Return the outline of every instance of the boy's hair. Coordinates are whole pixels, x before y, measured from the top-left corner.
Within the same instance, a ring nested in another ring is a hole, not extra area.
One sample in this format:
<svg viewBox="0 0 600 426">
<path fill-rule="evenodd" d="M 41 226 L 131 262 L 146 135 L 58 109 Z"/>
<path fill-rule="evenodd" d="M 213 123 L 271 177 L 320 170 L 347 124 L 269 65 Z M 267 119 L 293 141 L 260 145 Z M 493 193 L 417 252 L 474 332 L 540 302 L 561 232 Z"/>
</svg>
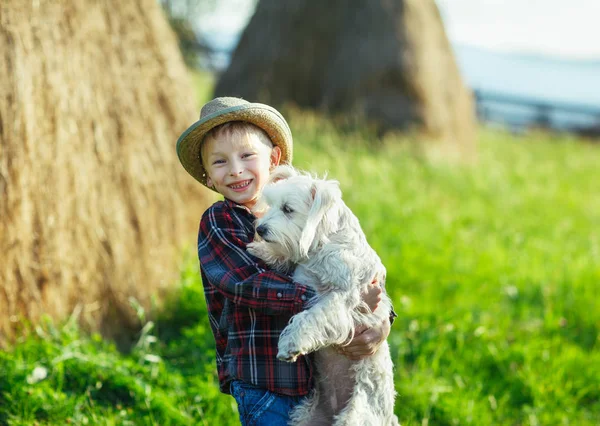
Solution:
<svg viewBox="0 0 600 426">
<path fill-rule="evenodd" d="M 200 146 L 201 156 L 203 163 L 205 156 L 203 150 L 207 141 L 221 137 L 231 137 L 243 142 L 248 140 L 244 137 L 250 134 L 254 134 L 258 136 L 259 140 L 269 148 L 273 148 L 274 145 L 266 132 L 259 127 L 248 122 L 240 121 L 230 121 L 217 126 L 210 130 L 206 135 Z"/>
</svg>

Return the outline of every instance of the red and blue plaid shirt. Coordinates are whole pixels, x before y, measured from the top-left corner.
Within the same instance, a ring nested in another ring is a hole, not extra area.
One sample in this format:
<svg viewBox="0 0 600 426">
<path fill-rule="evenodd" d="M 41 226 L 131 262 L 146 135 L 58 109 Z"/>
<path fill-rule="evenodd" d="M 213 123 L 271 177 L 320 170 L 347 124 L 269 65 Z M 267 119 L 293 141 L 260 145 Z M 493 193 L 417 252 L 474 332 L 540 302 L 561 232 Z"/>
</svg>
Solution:
<svg viewBox="0 0 600 426">
<path fill-rule="evenodd" d="M 201 220 L 198 241 L 198 253 L 210 324 L 216 343 L 216 359 L 221 391 L 228 394 L 231 380 L 240 380 L 277 393 L 293 396 L 307 395 L 312 386 L 312 368 L 308 357 L 299 357 L 295 363 L 282 362 L 276 358 L 279 336 L 292 316 L 303 309 L 307 300 L 315 294 L 312 290 L 301 284 L 293 282 L 291 278 L 268 269 L 264 263 L 247 252 L 246 245 L 253 240 L 255 217 L 248 209 L 229 200 L 214 203 L 204 214 Z"/>
</svg>

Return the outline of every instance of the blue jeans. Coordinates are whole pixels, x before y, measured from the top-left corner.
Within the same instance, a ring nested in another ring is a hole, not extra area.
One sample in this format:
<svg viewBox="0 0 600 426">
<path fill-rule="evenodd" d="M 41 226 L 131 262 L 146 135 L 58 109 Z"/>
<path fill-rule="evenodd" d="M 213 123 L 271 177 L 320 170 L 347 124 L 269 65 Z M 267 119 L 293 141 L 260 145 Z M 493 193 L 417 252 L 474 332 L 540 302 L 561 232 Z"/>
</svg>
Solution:
<svg viewBox="0 0 600 426">
<path fill-rule="evenodd" d="M 236 380 L 231 383 L 230 390 L 238 405 L 238 409 L 242 426 L 287 426 L 291 409 L 295 407 L 304 397 L 292 397 L 275 393 L 246 383 L 242 381 Z"/>
</svg>

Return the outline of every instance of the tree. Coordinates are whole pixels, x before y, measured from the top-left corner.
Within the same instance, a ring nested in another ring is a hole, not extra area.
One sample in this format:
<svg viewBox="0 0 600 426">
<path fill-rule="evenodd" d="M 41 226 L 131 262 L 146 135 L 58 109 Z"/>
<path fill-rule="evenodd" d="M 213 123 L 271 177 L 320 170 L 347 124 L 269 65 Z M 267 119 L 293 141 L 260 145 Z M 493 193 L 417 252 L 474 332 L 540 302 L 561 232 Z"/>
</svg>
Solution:
<svg viewBox="0 0 600 426">
<path fill-rule="evenodd" d="M 193 242 L 198 219 L 207 196 L 179 164 L 174 150 L 177 137 L 198 116 L 191 88 L 175 37 L 155 0 L 65 0 L 34 2 L 3 0 L 0 6 L 0 148 L 0 322 L 0 342 L 12 333 L 15 323 L 24 317 L 35 323 L 45 313 L 59 321 L 80 310 L 83 323 L 113 336 L 124 337 L 138 326 L 128 298 L 133 297 L 148 308 L 151 297 L 165 291 L 177 279 L 179 246 Z"/>
<path fill-rule="evenodd" d="M 280 106 L 290 101 L 302 107 L 319 109 L 327 112 L 357 115 L 378 124 L 382 131 L 394 129 L 415 129 L 431 138 L 443 140 L 463 151 L 470 151 L 474 142 L 474 116 L 472 99 L 462 80 L 434 0 L 284 0 L 261 0 L 234 53 L 229 67 L 219 80 L 214 94 L 238 96 Z"/>
</svg>

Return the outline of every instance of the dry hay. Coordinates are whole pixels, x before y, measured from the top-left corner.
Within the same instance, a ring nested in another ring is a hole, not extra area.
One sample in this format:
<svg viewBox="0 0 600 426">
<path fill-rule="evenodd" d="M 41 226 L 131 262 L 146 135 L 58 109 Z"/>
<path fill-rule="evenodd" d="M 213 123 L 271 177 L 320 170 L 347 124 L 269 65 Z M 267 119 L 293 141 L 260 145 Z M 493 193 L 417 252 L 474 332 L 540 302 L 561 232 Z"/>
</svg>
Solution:
<svg viewBox="0 0 600 426">
<path fill-rule="evenodd" d="M 36 323 L 44 313 L 60 321 L 80 307 L 86 324 L 114 336 L 135 328 L 135 317 L 127 299 L 132 296 L 148 308 L 151 297 L 175 282 L 181 245 L 195 241 L 196 226 L 207 196 L 178 163 L 175 152 L 175 139 L 197 115 L 192 89 L 173 34 L 155 0 L 65 0 L 43 1 L 2 0 L 0 7 L 0 242 L 0 344 L 12 335 L 21 317 Z"/>
<path fill-rule="evenodd" d="M 463 82 L 434 0 L 355 0 L 351 2 L 340 0 L 321 1 L 317 0 L 261 0 L 241 37 L 228 68 L 221 76 L 215 90 L 216 95 L 234 95 L 279 106 L 291 103 L 301 107 L 325 111 L 336 117 L 357 117 L 379 127 L 381 135 L 396 130 L 420 134 L 423 141 L 439 141 L 449 151 L 461 152 L 468 156 L 475 148 L 475 121 L 472 97 Z"/>
</svg>

